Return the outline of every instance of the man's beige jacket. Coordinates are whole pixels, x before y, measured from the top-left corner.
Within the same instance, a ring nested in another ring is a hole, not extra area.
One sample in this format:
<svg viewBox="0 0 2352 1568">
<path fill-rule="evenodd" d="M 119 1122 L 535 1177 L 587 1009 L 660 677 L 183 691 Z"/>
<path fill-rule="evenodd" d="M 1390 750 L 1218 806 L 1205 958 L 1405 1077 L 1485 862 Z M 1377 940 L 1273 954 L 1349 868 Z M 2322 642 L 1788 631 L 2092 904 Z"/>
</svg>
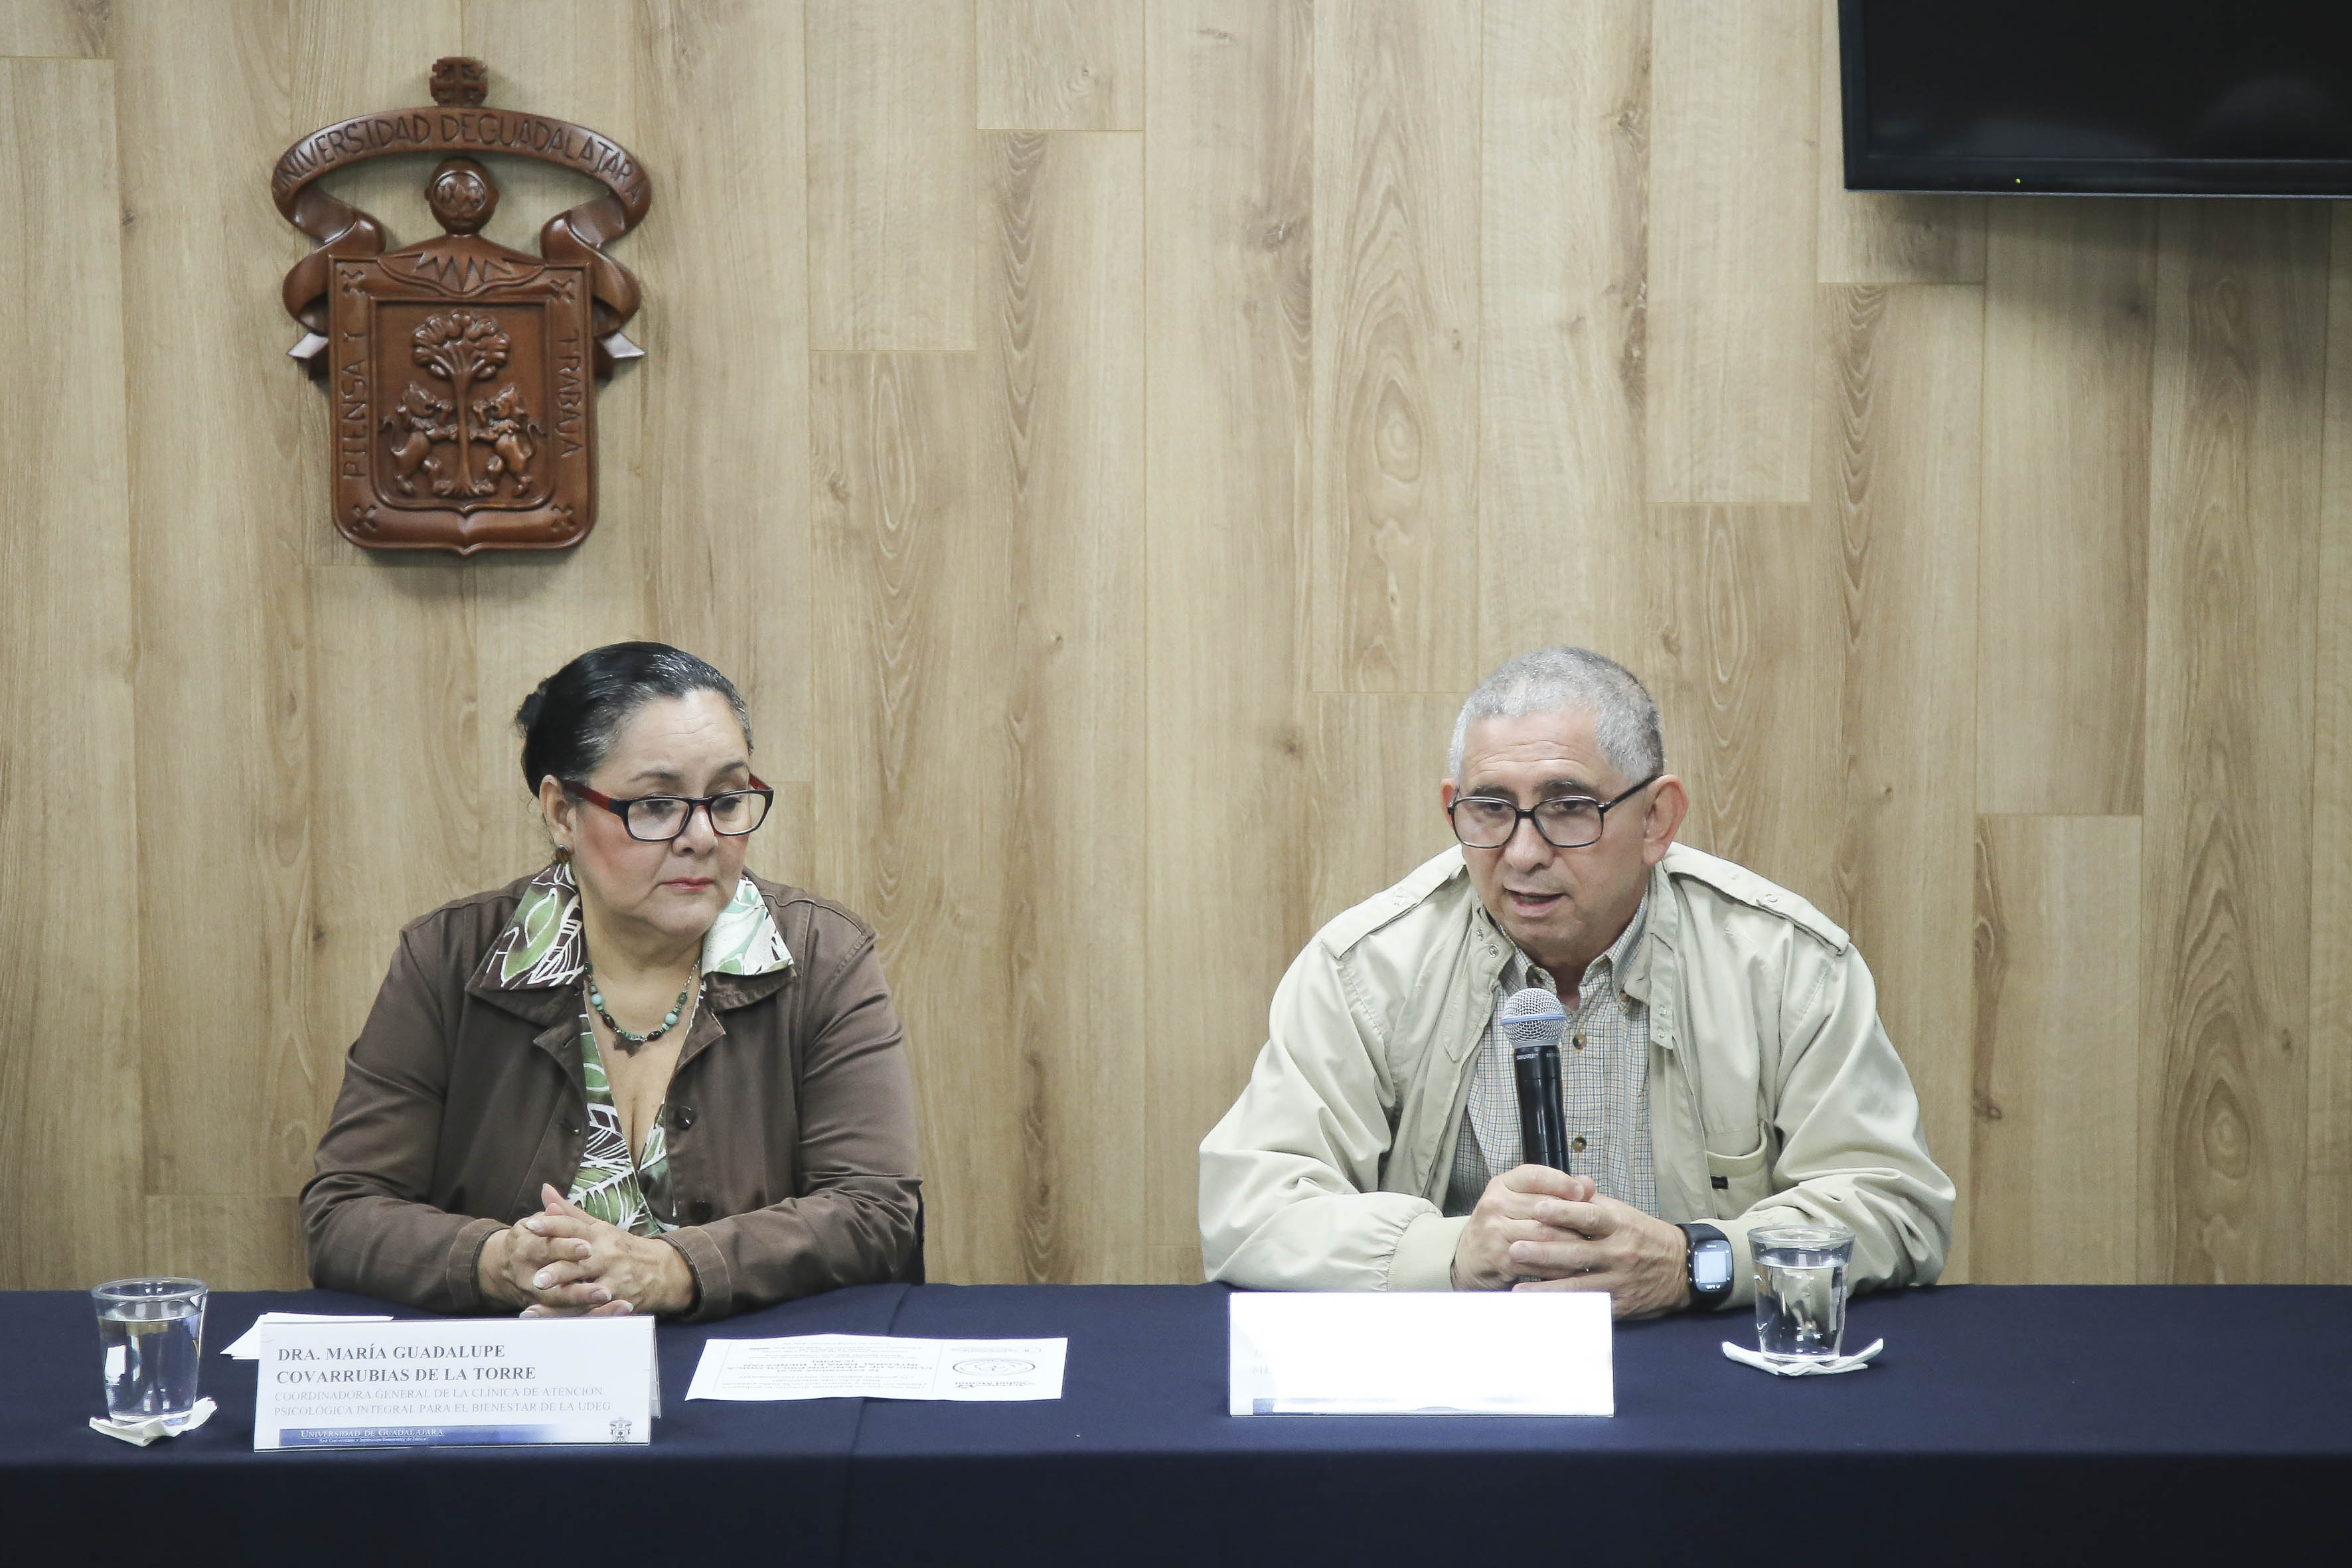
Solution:
<svg viewBox="0 0 2352 1568">
<path fill-rule="evenodd" d="M 1626 966 L 1625 991 L 1649 1007 L 1649 1090 L 1660 1218 L 1712 1221 L 1732 1240 L 1735 1306 L 1753 1300 L 1748 1231 L 1756 1226 L 1813 1219 L 1840 1221 L 1853 1230 L 1853 1288 L 1935 1282 L 1948 1245 L 1955 1187 L 1926 1150 L 1914 1089 L 1877 1016 L 1874 979 L 1844 931 L 1804 900 L 1735 864 L 1676 845 L 1652 872 L 1646 931 Z M 1474 891 L 1459 849 L 1448 849 L 1381 894 L 1336 918 L 1306 947 L 1275 992 L 1267 1039 L 1243 1095 L 1201 1144 L 1200 1227 L 1209 1278 L 1258 1289 L 1445 1289 L 1464 1218 L 1441 1215 L 1475 1062 L 1510 947 Z"/>
</svg>

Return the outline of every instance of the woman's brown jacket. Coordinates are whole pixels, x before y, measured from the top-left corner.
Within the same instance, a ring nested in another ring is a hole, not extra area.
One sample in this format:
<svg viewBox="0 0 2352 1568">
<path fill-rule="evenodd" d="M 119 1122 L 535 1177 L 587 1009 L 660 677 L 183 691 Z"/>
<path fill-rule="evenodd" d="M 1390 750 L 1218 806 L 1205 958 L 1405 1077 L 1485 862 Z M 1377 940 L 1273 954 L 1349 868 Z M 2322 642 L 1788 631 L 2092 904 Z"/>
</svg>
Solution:
<svg viewBox="0 0 2352 1568">
<path fill-rule="evenodd" d="M 687 1259 L 698 1287 L 691 1319 L 706 1320 L 835 1288 L 906 1277 L 918 1263 L 919 1199 L 911 1081 L 870 929 L 845 909 L 800 890 L 751 879 L 782 945 L 782 961 L 763 973 L 712 973 L 669 1086 L 665 1111 L 671 1193 L 680 1227 L 665 1237 Z M 577 982 L 546 961 L 523 974 L 499 965 L 519 903 L 548 875 L 449 903 L 407 926 L 370 1017 L 350 1051 L 339 1100 L 300 1203 L 314 1283 L 453 1313 L 497 1310 L 477 1287 L 478 1255 L 493 1232 L 539 1208 L 541 1184 L 569 1191 L 582 1157 L 589 1119 L 578 1042 L 582 1005 Z"/>
</svg>

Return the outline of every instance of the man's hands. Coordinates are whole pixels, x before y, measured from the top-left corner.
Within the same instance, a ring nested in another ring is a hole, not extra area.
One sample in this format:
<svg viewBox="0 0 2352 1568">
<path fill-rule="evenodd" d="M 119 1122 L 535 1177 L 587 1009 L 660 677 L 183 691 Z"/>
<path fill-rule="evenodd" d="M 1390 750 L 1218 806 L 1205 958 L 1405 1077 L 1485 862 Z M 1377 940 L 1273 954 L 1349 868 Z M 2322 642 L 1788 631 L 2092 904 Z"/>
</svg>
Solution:
<svg viewBox="0 0 2352 1568">
<path fill-rule="evenodd" d="M 691 1307 L 696 1290 L 691 1271 L 677 1250 L 656 1239 L 637 1237 L 586 1214 L 550 1186 L 542 1186 L 543 1209 L 493 1235 L 485 1246 L 477 1270 L 483 1294 L 527 1317 L 556 1315 L 622 1315 L 632 1311 L 678 1312 Z"/>
<path fill-rule="evenodd" d="M 1536 1289 L 1606 1290 L 1619 1319 L 1654 1316 L 1688 1306 L 1686 1237 L 1679 1228 L 1614 1199 L 1598 1196 L 1591 1179 L 1535 1165 L 1520 1165 L 1491 1180 L 1460 1237 L 1452 1269 L 1456 1289 Z"/>
</svg>

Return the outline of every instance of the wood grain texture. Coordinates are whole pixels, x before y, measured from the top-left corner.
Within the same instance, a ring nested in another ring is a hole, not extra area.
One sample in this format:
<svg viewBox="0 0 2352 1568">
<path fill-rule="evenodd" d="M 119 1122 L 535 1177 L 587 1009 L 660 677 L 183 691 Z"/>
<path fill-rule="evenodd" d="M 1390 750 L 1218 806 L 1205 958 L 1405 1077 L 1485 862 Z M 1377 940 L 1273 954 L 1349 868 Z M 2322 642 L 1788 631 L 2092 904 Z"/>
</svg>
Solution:
<svg viewBox="0 0 2352 1568">
<path fill-rule="evenodd" d="M 144 1201 L 144 1256 L 142 1272 L 199 1278 L 213 1290 L 292 1290 L 309 1287 L 308 1263 L 297 1198 L 280 1194 L 192 1196 L 150 1195 Z"/>
<path fill-rule="evenodd" d="M 1468 693 L 1466 689 L 1450 694 L 1334 694 L 1317 697 L 1316 753 L 1324 787 L 1314 817 L 1315 858 L 1309 917 L 1317 926 L 1399 881 L 1412 869 L 1456 842 L 1438 801 L 1453 726 Z"/>
<path fill-rule="evenodd" d="M 2204 203 L 2171 204 L 2160 222 L 2149 566 L 2147 772 L 2144 837 L 2143 1272 L 2160 1279 L 2222 1282 L 2302 1278 L 2310 962 L 2312 701 L 2320 487 L 2329 214 L 2301 204 Z"/>
<path fill-rule="evenodd" d="M 121 247 L 132 527 L 138 539 L 138 781 L 142 1011 L 168 1026 L 144 1037 L 145 1191 L 186 1195 L 290 1191 L 308 1174 L 318 1086 L 308 1026 L 312 826 L 310 618 L 300 574 L 309 531 L 327 521 L 267 501 L 278 473 L 322 460 L 327 445 L 305 441 L 304 411 L 318 395 L 283 353 L 293 334 L 277 298 L 280 275 L 302 244 L 266 202 L 222 200 L 220 169 L 267 170 L 289 139 L 284 13 L 224 5 L 127 8 L 114 17 L 120 142 L 137 152 L 123 166 Z M 212 390 L 193 395 L 186 371 L 204 365 Z"/>
<path fill-rule="evenodd" d="M 1305 4 L 1201 0 L 1150 8 L 1147 45 L 1146 250 L 1152 266 L 1144 311 L 1150 379 L 1147 430 L 1149 850 L 1148 1215 L 1152 1244 L 1181 1247 L 1197 1241 L 1197 1142 L 1236 1094 L 1263 1040 L 1265 998 L 1310 929 L 1311 856 L 1299 827 L 1318 794 L 1306 700 L 1305 533 L 1311 490 L 1312 13 Z"/>
<path fill-rule="evenodd" d="M 2132 1283 L 2138 1280 L 2141 826 L 2134 816 L 1983 816 L 1976 830 L 1972 1179 L 1964 1185 L 1972 1219 L 1971 1279 L 1989 1283 Z"/>
<path fill-rule="evenodd" d="M 656 215 L 632 257 L 648 302 L 634 331 L 657 348 L 634 371 L 643 412 L 643 537 L 649 616 L 656 637 L 693 650 L 730 675 L 751 706 L 761 776 L 771 784 L 811 778 L 809 442 L 805 247 L 793 238 L 804 231 L 807 191 L 799 5 L 730 0 L 720 5 L 667 3 L 642 10 L 636 84 L 643 105 L 636 152 L 659 171 Z M 756 156 L 716 157 L 716 148 L 758 149 Z"/>
<path fill-rule="evenodd" d="M 1314 321 L 1313 680 L 1321 690 L 1399 691 L 1465 689 L 1476 680 L 1476 628 L 1477 528 L 1480 10 L 1471 0 L 1432 5 L 1394 0 L 1347 0 L 1317 7 L 1314 79 L 1315 229 L 1320 239 Z"/>
<path fill-rule="evenodd" d="M 973 345 L 975 101 L 973 19 L 971 0 L 900 0 L 880 6 L 852 0 L 809 0 L 806 6 L 809 319 L 809 346 L 823 350 L 971 349 Z"/>
<path fill-rule="evenodd" d="M 934 1136 L 961 1135 L 976 1162 L 1006 1162 L 1018 1129 L 1013 1247 L 994 1250 L 973 1276 L 992 1279 L 1014 1259 L 1022 1280 L 1098 1282 L 1137 1278 L 1146 1266 L 1137 1152 L 1144 1141 L 1148 875 L 1135 805 L 1150 770 L 1139 713 L 1145 700 L 1145 623 L 1130 611 L 1143 600 L 1145 573 L 1142 145 L 1132 135 L 1001 133 L 983 137 L 976 500 L 1006 584 L 1003 667 L 992 670 L 1005 781 L 998 928 L 1010 1010 L 995 1027 L 1011 1051 L 1011 1117 L 985 1118 L 968 1103 Z"/>
<path fill-rule="evenodd" d="M 285 1160 L 307 1164 L 341 1086 L 344 1051 L 363 1025 L 396 951 L 402 926 L 446 901 L 504 881 L 528 868 L 488 869 L 482 865 L 483 724 L 498 729 L 499 714 L 478 711 L 475 606 L 463 564 L 417 554 L 313 568 L 309 574 L 316 706 L 323 720 L 313 730 L 312 879 L 308 941 L 308 1114 L 279 1131 Z M 510 763 L 488 782 L 497 793 L 511 793 L 518 774 Z"/>
<path fill-rule="evenodd" d="M 2352 1280 L 2352 209 L 2338 204 L 2333 210 L 2326 346 L 2326 424 L 2319 562 L 2315 597 L 2316 649 L 2313 717 L 2309 1047 L 2305 1168 L 2305 1277 L 2315 1283 Z"/>
<path fill-rule="evenodd" d="M 1652 507 L 1643 540 L 1646 575 L 1627 591 L 1641 594 L 1649 627 L 1637 658 L 1626 661 L 1659 704 L 1668 770 L 1684 779 L 1693 802 L 1681 840 L 1740 863 L 1821 905 L 1833 919 L 1842 916 L 1835 869 L 1840 841 L 1838 760 L 1842 753 L 1838 694 L 1843 683 L 1845 585 L 1837 523 L 1807 507 Z"/>
<path fill-rule="evenodd" d="M 1143 124 L 1143 0 L 976 0 L 976 37 L 979 126 L 984 130 L 1080 131 L 1141 131 Z"/>
<path fill-rule="evenodd" d="M 1998 813 L 2136 814 L 2142 806 L 2156 205 L 2146 201 L 2063 198 L 1999 203 L 1993 210 L 1987 266 L 1983 406 L 1986 460 L 1979 612 L 1977 787 L 1979 809 Z"/>
<path fill-rule="evenodd" d="M 1548 0 L 1490 0 L 1485 10 L 1481 245 L 1479 674 L 1529 648 L 1560 642 L 1590 646 L 1639 666 L 1641 583 L 1647 322 L 1650 40 L 1647 0 L 1614 7 L 1558 5 Z M 1525 199 L 1530 186 L 1549 193 L 1543 200 Z"/>
<path fill-rule="evenodd" d="M 974 490 L 977 356 L 914 354 L 819 355 L 812 374 L 812 489 L 817 531 L 817 686 L 829 696 L 818 721 L 814 859 L 818 885 L 874 925 L 913 1064 L 919 1101 L 929 1269 L 945 1281 L 979 1278 L 1015 1255 L 1024 1184 L 1020 1163 L 975 1141 L 974 1131 L 1018 1116 L 1016 1053 L 1006 1024 L 1013 1004 L 1001 919 L 1010 793 L 1002 712 L 992 675 L 1007 658 L 1011 619 L 1002 523 L 983 512 Z"/>
<path fill-rule="evenodd" d="M 1987 201 L 1984 197 L 1907 193 L 1847 192 L 1844 181 L 1838 0 L 1819 0 L 1821 54 L 1817 274 L 1822 283 L 1982 282 L 1985 277 Z"/>
<path fill-rule="evenodd" d="M 1647 498 L 1654 502 L 1798 503 L 1808 500 L 1818 117 L 1814 96 L 1819 63 L 1817 0 L 1656 0 L 1653 9 L 1653 124 L 1650 163 L 1649 373 L 1647 385 Z"/>
<path fill-rule="evenodd" d="M 142 1180 L 141 945 L 134 713 L 134 565 L 126 468 L 118 182 L 111 135 L 117 73 L 104 61 L 0 59 L 0 196 L 15 213 L 39 216 L 0 231 L 0 271 L 18 298 L 0 317 L 0 453 L 9 477 L 0 488 L 0 1186 L 21 1210 L 0 1244 L 0 1287 L 79 1287 L 138 1267 Z"/>
<path fill-rule="evenodd" d="M 1968 951 L 1973 872 L 1969 851 L 1973 805 L 1974 685 L 1982 291 L 1970 287 L 1823 287 L 1818 309 L 1815 510 L 1836 545 L 1843 654 L 1838 704 L 1840 795 L 1831 907 L 1853 933 L 1880 985 L 1880 1014 L 1918 1089 L 1928 1146 L 1964 1194 L 1969 1191 L 1971 991 Z M 1969 1279 L 1968 1204 L 1962 1201 L 1944 1278 Z"/>
<path fill-rule="evenodd" d="M 111 55 L 111 0 L 12 0 L 0 10 L 0 57 L 107 58 Z"/>
</svg>

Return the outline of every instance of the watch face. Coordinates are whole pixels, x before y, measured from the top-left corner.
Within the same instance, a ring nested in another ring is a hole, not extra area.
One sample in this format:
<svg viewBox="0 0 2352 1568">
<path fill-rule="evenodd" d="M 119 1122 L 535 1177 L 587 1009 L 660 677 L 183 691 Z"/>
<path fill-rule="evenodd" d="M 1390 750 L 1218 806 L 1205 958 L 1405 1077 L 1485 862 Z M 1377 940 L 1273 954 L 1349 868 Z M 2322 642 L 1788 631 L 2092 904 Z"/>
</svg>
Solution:
<svg viewBox="0 0 2352 1568">
<path fill-rule="evenodd" d="M 1732 1264 L 1731 1248 L 1727 1239 L 1708 1238 L 1696 1244 L 1692 1250 L 1692 1275 L 1694 1286 L 1701 1291 L 1717 1292 L 1727 1289 L 1730 1283 Z"/>
</svg>

